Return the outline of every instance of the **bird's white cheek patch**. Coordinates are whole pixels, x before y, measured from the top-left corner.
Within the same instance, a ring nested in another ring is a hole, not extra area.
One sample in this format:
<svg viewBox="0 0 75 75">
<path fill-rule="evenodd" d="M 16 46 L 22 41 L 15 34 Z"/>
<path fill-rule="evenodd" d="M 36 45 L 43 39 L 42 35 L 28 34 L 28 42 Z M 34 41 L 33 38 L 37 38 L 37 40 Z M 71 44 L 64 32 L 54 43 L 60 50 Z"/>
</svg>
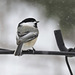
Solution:
<svg viewBox="0 0 75 75">
<path fill-rule="evenodd" d="M 27 23 L 23 23 L 20 25 L 25 26 L 34 26 L 34 23 L 33 22 L 29 22 Z"/>
</svg>

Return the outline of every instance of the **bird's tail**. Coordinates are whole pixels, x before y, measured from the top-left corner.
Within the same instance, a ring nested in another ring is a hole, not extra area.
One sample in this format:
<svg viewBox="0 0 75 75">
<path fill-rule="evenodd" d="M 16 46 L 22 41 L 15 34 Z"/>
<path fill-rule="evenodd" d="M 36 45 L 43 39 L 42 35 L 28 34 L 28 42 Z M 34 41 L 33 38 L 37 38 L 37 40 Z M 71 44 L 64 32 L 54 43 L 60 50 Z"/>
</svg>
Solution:
<svg viewBox="0 0 75 75">
<path fill-rule="evenodd" d="M 21 50 L 23 43 L 22 43 L 20 44 L 19 44 L 14 54 L 16 56 L 21 56 L 22 54 L 22 50 Z"/>
</svg>

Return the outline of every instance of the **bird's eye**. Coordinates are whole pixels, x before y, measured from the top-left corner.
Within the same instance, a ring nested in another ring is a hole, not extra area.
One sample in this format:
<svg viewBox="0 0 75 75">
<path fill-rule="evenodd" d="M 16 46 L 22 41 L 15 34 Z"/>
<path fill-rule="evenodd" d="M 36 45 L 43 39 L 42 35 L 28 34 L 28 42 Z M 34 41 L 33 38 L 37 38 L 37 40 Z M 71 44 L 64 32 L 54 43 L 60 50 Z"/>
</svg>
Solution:
<svg viewBox="0 0 75 75">
<path fill-rule="evenodd" d="M 36 24 L 35 22 L 34 27 L 37 28 L 37 23 Z"/>
</svg>

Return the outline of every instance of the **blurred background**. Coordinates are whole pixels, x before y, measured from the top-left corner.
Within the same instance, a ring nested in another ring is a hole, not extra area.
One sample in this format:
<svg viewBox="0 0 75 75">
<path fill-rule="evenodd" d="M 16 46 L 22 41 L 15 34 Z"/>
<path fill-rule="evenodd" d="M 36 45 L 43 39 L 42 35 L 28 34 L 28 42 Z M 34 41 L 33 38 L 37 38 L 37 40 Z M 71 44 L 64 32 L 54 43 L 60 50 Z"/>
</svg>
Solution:
<svg viewBox="0 0 75 75">
<path fill-rule="evenodd" d="M 38 25 L 39 31 L 39 36 L 37 41 L 34 47 L 36 50 L 40 50 L 59 51 L 58 47 L 57 46 L 54 34 L 54 30 L 56 30 L 61 29 L 63 36 L 65 44 L 67 48 L 71 48 L 75 47 L 75 0 L 0 0 L 0 48 L 7 48 L 5 49 L 15 50 L 17 48 L 16 41 L 16 35 L 17 27 L 18 23 L 22 21 L 22 20 L 26 18 L 31 17 L 35 18 L 35 19 L 40 21 Z M 65 62 L 64 57 L 60 56 L 56 56 L 48 55 L 47 56 L 43 55 L 24 55 L 20 57 L 16 57 L 13 55 L 0 55 L 0 75 L 69 75 L 69 72 Z M 75 74 L 75 60 L 74 58 L 70 58 L 69 60 L 74 74 Z"/>
</svg>

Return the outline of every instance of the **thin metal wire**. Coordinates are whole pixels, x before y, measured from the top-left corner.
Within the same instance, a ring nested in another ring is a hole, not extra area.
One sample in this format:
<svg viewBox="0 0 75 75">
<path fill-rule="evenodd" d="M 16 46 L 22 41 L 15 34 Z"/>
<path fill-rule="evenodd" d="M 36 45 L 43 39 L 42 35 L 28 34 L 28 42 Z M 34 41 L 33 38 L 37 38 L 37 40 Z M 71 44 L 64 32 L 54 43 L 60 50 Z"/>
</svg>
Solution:
<svg viewBox="0 0 75 75">
<path fill-rule="evenodd" d="M 42 50 L 38 51 L 39 50 L 34 51 L 34 52 L 33 54 L 33 50 L 23 50 L 22 53 L 23 55 L 28 54 L 41 55 L 54 55 L 67 56 L 75 56 L 75 52 L 71 52 L 63 51 L 40 51 Z M 16 50 L 12 50 L 4 49 L 0 48 L 0 54 L 14 54 L 14 51 Z"/>
<path fill-rule="evenodd" d="M 68 56 L 65 56 L 65 60 L 70 73 L 70 75 L 73 75 L 73 73 L 68 60 Z"/>
</svg>

